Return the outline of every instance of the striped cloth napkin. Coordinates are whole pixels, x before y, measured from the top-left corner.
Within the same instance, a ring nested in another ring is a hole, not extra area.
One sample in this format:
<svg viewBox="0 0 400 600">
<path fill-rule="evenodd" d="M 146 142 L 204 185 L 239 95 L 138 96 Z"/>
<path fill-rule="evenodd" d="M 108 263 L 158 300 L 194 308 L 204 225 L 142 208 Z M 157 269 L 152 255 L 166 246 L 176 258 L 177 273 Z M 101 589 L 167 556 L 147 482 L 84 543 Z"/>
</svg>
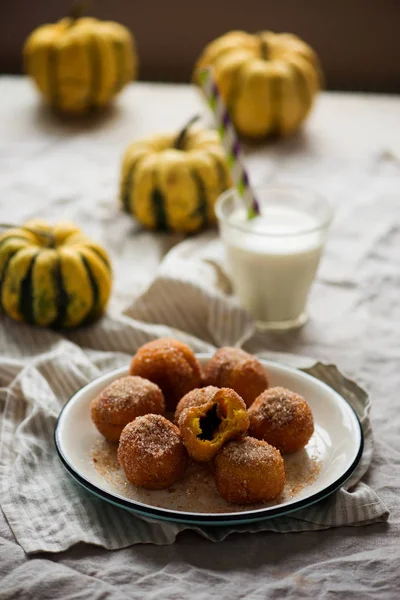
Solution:
<svg viewBox="0 0 400 600">
<path fill-rule="evenodd" d="M 328 383 L 346 397 L 361 418 L 365 439 L 363 458 L 354 474 L 341 490 L 326 500 L 288 516 L 253 524 L 230 527 L 199 527 L 146 521 L 96 498 L 78 486 L 63 469 L 56 454 L 53 439 L 55 422 L 62 406 L 75 391 L 92 379 L 108 370 L 125 365 L 138 347 L 150 339 L 168 335 L 188 343 L 197 352 L 208 352 L 222 345 L 240 345 L 254 334 L 253 324 L 249 316 L 228 297 L 230 283 L 212 252 L 201 250 L 193 261 L 193 239 L 170 252 L 162 264 L 156 278 L 144 294 L 122 315 L 106 317 L 94 326 L 64 335 L 14 323 L 4 317 L 0 319 L 0 398 L 1 418 L 0 451 L 0 498 L 1 508 L 17 540 L 26 553 L 62 551 L 79 542 L 93 543 L 111 550 L 139 543 L 172 544 L 181 530 L 190 529 L 213 541 L 221 541 L 233 532 L 254 532 L 259 531 L 292 532 L 322 529 L 344 525 L 361 525 L 388 519 L 388 510 L 372 489 L 360 480 L 370 464 L 373 449 L 368 396 L 356 384 L 344 378 L 336 368 L 298 357 L 265 353 L 265 357 L 283 361 L 304 369 Z"/>
</svg>

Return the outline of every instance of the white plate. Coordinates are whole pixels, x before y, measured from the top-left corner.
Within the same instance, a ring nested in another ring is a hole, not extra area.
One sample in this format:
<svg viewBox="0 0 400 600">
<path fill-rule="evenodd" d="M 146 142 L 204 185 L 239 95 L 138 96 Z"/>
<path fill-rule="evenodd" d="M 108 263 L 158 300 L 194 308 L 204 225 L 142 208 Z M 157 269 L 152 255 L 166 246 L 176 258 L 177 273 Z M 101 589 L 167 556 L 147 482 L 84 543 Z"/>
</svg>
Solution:
<svg viewBox="0 0 400 600">
<path fill-rule="evenodd" d="M 176 494 L 182 494 L 184 482 L 170 493 L 141 490 L 125 482 L 123 487 L 101 473 L 93 460 L 93 448 L 101 443 L 102 437 L 91 421 L 89 406 L 92 399 L 113 380 L 128 374 L 128 368 L 123 368 L 104 374 L 79 390 L 66 404 L 60 414 L 55 428 L 55 443 L 61 461 L 71 476 L 89 491 L 109 502 L 147 518 L 203 525 L 222 525 L 252 522 L 285 514 L 305 507 L 326 497 L 338 489 L 352 474 L 362 456 L 363 442 L 362 430 L 356 414 L 344 398 L 326 384 L 311 376 L 295 369 L 268 361 L 261 361 L 269 375 L 270 387 L 283 386 L 305 397 L 312 409 L 315 423 L 315 432 L 305 450 L 285 458 L 285 467 L 292 473 L 306 461 L 311 464 L 312 454 L 318 462 L 318 475 L 296 491 L 295 486 L 282 502 L 245 507 L 221 504 L 216 510 L 209 510 L 201 498 L 196 498 L 195 509 L 189 510 L 192 505 L 187 502 L 186 494 L 183 502 L 177 501 Z M 212 355 L 198 355 L 200 361 L 204 366 Z"/>
</svg>

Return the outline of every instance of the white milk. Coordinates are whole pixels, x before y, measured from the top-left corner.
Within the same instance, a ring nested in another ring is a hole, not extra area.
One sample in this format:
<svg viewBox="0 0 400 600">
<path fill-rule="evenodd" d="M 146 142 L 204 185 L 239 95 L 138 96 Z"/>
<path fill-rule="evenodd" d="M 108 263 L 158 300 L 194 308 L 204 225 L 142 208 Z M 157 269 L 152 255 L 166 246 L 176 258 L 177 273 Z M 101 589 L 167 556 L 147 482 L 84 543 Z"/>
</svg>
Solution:
<svg viewBox="0 0 400 600">
<path fill-rule="evenodd" d="M 301 321 L 304 314 L 308 293 L 315 276 L 320 258 L 324 239 L 324 230 L 318 230 L 319 222 L 313 215 L 291 207 L 273 205 L 263 207 L 263 215 L 247 222 L 245 211 L 237 210 L 230 218 L 231 225 L 243 223 L 248 231 L 242 231 L 228 226 L 221 229 L 231 270 L 235 291 L 242 305 L 249 310 L 257 322 L 268 322 Z"/>
</svg>

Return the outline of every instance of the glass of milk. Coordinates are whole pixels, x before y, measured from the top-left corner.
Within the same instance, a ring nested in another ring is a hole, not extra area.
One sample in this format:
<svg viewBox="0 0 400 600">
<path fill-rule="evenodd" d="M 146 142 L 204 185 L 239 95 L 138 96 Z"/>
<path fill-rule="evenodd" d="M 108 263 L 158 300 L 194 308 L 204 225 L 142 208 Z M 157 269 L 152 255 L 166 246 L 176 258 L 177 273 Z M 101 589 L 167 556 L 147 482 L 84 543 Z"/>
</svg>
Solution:
<svg viewBox="0 0 400 600">
<path fill-rule="evenodd" d="M 281 330 L 301 326 L 307 319 L 306 307 L 308 295 L 316 274 L 326 236 L 332 217 L 332 210 L 327 201 L 313 191 L 294 186 L 266 186 L 254 190 L 261 209 L 261 215 L 251 220 L 247 220 L 247 211 L 236 189 L 229 189 L 220 196 L 216 205 L 216 212 L 235 292 L 242 306 L 248 310 L 255 320 L 259 328 Z"/>
</svg>

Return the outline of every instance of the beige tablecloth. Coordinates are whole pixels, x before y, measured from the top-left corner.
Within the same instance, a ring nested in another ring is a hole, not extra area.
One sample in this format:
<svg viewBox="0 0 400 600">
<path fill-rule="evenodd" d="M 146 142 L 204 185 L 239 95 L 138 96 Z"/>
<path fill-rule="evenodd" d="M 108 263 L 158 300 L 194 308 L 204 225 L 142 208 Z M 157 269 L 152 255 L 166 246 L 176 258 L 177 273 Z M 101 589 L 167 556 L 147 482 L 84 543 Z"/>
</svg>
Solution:
<svg viewBox="0 0 400 600">
<path fill-rule="evenodd" d="M 272 534 L 242 535 L 214 545 L 185 533 L 174 546 L 160 548 L 140 546 L 112 553 L 81 544 L 62 554 L 27 560 L 14 538 L 5 519 L 0 519 L 2 598 L 21 597 L 29 591 L 32 597 L 60 597 L 205 598 L 214 595 L 233 598 L 295 597 L 331 597 L 345 591 L 356 598 L 375 597 L 394 598 L 399 581 L 400 554 L 397 541 L 399 530 L 400 421 L 396 404 L 399 383 L 398 352 L 400 210 L 398 200 L 400 177 L 400 145 L 397 133 L 400 122 L 400 99 L 325 93 L 304 132 L 291 139 L 246 151 L 253 182 L 294 182 L 306 184 L 325 193 L 335 205 L 337 213 L 328 246 L 310 302 L 311 320 L 303 330 L 284 335 L 256 335 L 247 347 L 251 351 L 271 350 L 305 354 L 333 363 L 368 387 L 373 401 L 372 420 L 375 433 L 375 454 L 371 468 L 364 478 L 392 511 L 389 523 L 360 528 L 286 535 Z M 111 314 L 116 314 L 148 286 L 165 251 L 181 240 L 179 236 L 153 235 L 138 231 L 127 215 L 115 214 L 119 159 L 128 140 L 161 129 L 176 128 L 202 106 L 195 90 L 186 86 L 135 85 L 124 93 L 114 110 L 101 119 L 79 124 L 62 124 L 42 108 L 25 79 L 4 79 L 0 81 L 0 158 L 1 220 L 19 222 L 31 216 L 74 219 L 109 248 L 116 268 L 116 284 Z M 197 242 L 188 240 L 183 248 L 189 256 Z M 213 241 L 213 234 L 204 235 L 204 253 Z"/>
</svg>

